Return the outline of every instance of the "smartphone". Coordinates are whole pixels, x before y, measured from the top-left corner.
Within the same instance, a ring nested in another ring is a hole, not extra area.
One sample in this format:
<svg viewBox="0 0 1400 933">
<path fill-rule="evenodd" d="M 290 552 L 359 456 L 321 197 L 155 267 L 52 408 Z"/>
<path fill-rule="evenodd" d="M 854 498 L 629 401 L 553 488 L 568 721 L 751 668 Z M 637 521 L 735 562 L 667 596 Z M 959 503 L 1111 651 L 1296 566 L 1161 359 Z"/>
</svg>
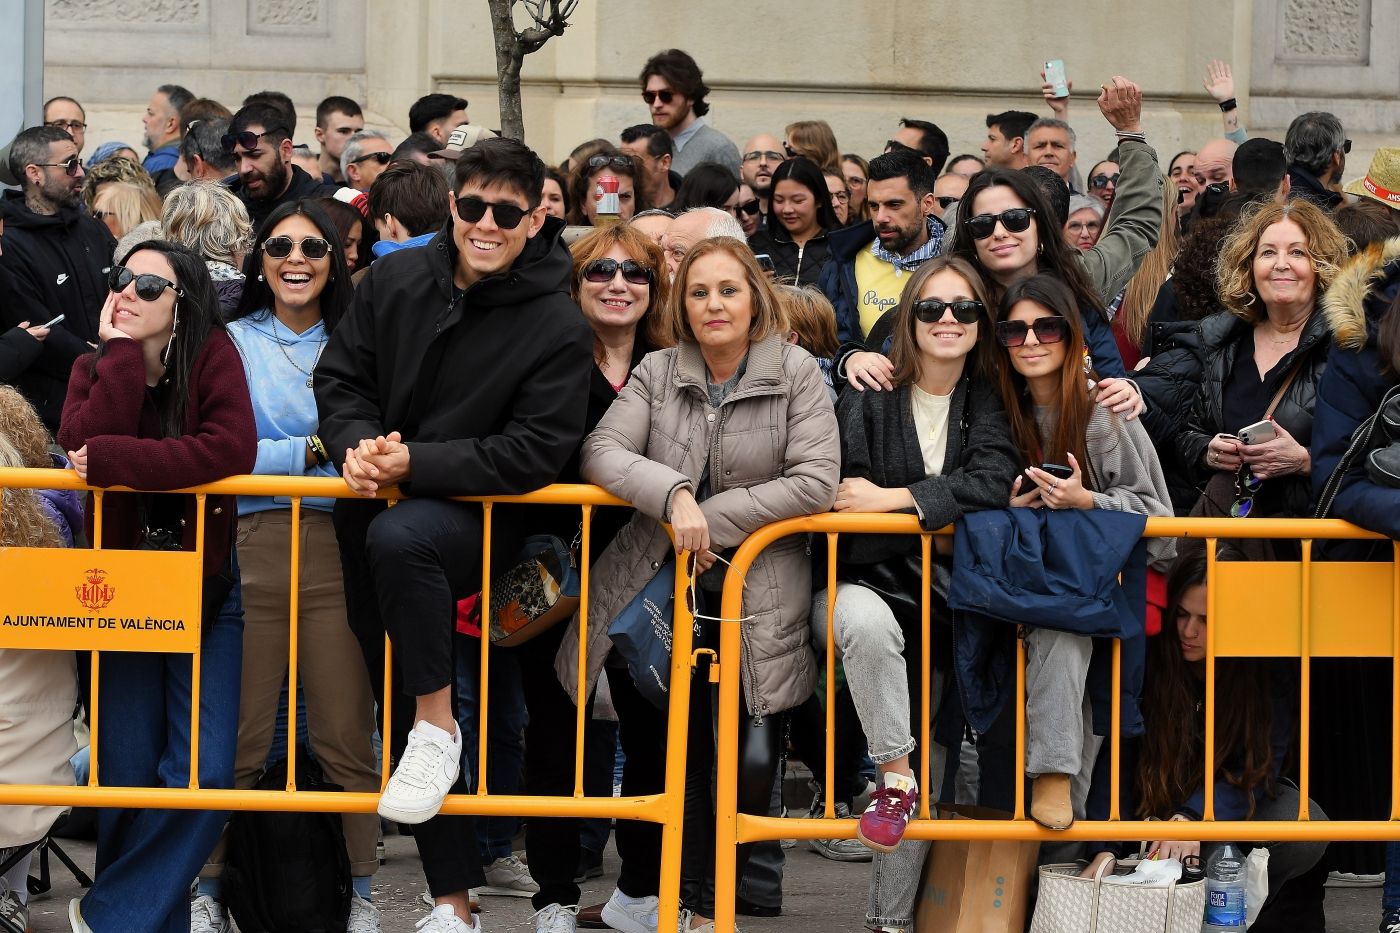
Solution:
<svg viewBox="0 0 1400 933">
<path fill-rule="evenodd" d="M 1052 93 L 1055 98 L 1065 98 L 1069 96 L 1069 91 L 1066 78 L 1065 68 L 1063 60 L 1056 59 L 1045 62 L 1044 70 L 1046 82 L 1052 86 Z"/>
<path fill-rule="evenodd" d="M 61 314 L 41 326 L 47 328 L 51 328 L 65 319 L 65 314 Z"/>
<path fill-rule="evenodd" d="M 1073 470 L 1069 466 L 1051 463 L 1041 463 L 1040 469 L 1060 480 L 1069 480 L 1073 475 Z"/>
<path fill-rule="evenodd" d="M 775 267 L 770 255 L 765 253 L 755 254 L 755 259 L 761 270 L 767 273 L 775 273 Z"/>
<path fill-rule="evenodd" d="M 1242 444 L 1249 445 L 1261 444 L 1274 439 L 1277 435 L 1277 431 L 1273 421 L 1263 420 L 1241 429 L 1237 434 L 1237 438 Z"/>
</svg>

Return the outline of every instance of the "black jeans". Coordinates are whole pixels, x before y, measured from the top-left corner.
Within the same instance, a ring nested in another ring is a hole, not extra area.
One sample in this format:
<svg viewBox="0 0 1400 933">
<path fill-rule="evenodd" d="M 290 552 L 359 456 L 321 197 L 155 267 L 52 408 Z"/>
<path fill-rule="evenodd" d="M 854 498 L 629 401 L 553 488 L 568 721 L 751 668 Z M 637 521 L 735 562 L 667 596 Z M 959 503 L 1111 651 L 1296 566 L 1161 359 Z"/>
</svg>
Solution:
<svg viewBox="0 0 1400 933">
<path fill-rule="evenodd" d="M 685 820 L 682 857 L 681 904 L 705 917 L 714 916 L 714 868 L 716 856 L 716 817 L 713 779 L 716 755 L 712 688 L 708 679 L 708 661 L 703 658 L 692 676 L 686 780 Z M 784 736 L 784 718 L 776 713 L 757 720 L 747 712 L 746 701 L 741 690 L 738 741 L 738 812 L 759 815 L 767 814 Z M 742 878 L 752 849 L 752 843 L 737 846 L 736 879 Z"/>
<path fill-rule="evenodd" d="M 851 805 L 853 799 L 865 790 L 866 782 L 860 771 L 866 747 L 865 735 L 848 689 L 843 685 L 836 695 L 834 758 L 834 788 L 829 794 L 836 802 Z M 803 703 L 789 712 L 789 737 L 794 753 L 809 769 L 826 797 L 826 712 L 822 701 L 815 693 Z M 826 660 L 820 656 L 817 662 L 823 671 Z M 916 724 L 920 721 L 916 710 L 911 723 Z"/>
<path fill-rule="evenodd" d="M 388 631 L 394 650 L 391 746 L 395 761 L 401 755 L 415 716 L 415 698 L 450 686 L 453 710 L 456 706 L 454 633 L 457 600 L 480 590 L 482 527 L 479 507 L 443 500 L 406 500 L 390 509 L 383 503 L 338 499 L 333 514 L 343 567 L 349 623 L 363 651 L 379 708 L 383 708 L 384 633 Z M 474 821 L 470 815 L 440 815 L 412 828 L 430 891 L 436 897 L 460 893 L 485 883 L 479 857 Z M 459 774 L 449 793 L 466 794 L 465 775 Z"/>
</svg>

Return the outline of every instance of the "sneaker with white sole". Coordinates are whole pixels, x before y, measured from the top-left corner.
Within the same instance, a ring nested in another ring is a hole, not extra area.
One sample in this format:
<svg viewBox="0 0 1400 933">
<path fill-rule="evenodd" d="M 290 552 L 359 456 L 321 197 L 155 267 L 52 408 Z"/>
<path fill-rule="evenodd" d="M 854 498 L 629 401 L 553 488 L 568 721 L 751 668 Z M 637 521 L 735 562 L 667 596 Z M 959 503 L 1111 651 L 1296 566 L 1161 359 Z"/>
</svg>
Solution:
<svg viewBox="0 0 1400 933">
<path fill-rule="evenodd" d="M 26 905 L 20 903 L 19 899 L 9 888 L 4 879 L 0 877 L 0 930 L 4 933 L 28 933 L 29 928 L 28 924 L 29 912 Z"/>
<path fill-rule="evenodd" d="M 206 894 L 193 898 L 190 907 L 190 933 L 231 933 L 232 924 L 223 904 Z"/>
<path fill-rule="evenodd" d="M 530 897 L 539 892 L 540 888 L 531 875 L 527 866 L 514 854 L 506 857 L 497 859 L 483 869 L 486 884 L 476 890 L 479 894 L 516 897 Z"/>
<path fill-rule="evenodd" d="M 382 933 L 381 915 L 379 910 L 368 901 L 352 893 L 346 933 Z"/>
<path fill-rule="evenodd" d="M 659 899 L 656 895 L 637 898 L 630 897 L 615 889 L 602 909 L 601 916 L 604 923 L 620 933 L 656 933 L 658 926 L 658 913 Z"/>
<path fill-rule="evenodd" d="M 448 904 L 436 905 L 431 912 L 415 924 L 415 929 L 422 933 L 481 933 L 482 928 L 475 917 L 470 917 L 471 923 L 465 922 L 455 914 L 453 907 Z"/>
<path fill-rule="evenodd" d="M 483 912 L 483 908 L 480 903 L 477 889 L 468 889 L 470 907 L 473 913 L 478 913 Z M 430 910 L 434 908 L 436 904 L 435 900 L 429 889 L 425 888 L 418 896 L 418 901 Z"/>
<path fill-rule="evenodd" d="M 69 904 L 69 921 L 73 933 L 93 933 L 92 929 L 87 925 L 83 919 L 81 912 L 81 898 L 72 898 Z"/>
<path fill-rule="evenodd" d="M 533 914 L 531 918 L 535 924 L 536 933 L 575 933 L 577 926 L 578 905 L 563 905 L 556 903 L 552 903 Z"/>
<path fill-rule="evenodd" d="M 422 823 L 436 816 L 448 792 L 457 778 L 462 751 L 461 731 L 451 735 L 426 721 L 419 721 L 408 734 L 406 747 L 379 801 L 377 813 L 384 818 L 410 825 Z"/>
<path fill-rule="evenodd" d="M 873 852 L 858 839 L 832 838 L 808 840 L 809 849 L 830 860 L 842 862 L 870 862 L 873 858 Z M 815 793 L 807 814 L 808 819 L 821 819 L 825 817 L 824 799 L 819 786 L 814 781 L 809 783 Z M 834 806 L 835 819 L 851 819 L 851 809 L 845 802 L 837 802 Z"/>
</svg>

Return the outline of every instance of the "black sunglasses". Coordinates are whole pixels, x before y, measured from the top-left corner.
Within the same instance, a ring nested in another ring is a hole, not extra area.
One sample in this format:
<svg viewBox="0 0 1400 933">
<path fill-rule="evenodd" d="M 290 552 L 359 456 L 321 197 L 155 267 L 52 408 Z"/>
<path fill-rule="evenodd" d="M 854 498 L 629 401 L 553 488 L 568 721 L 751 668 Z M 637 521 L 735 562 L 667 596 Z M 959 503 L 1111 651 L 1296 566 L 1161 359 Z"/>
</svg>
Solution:
<svg viewBox="0 0 1400 933">
<path fill-rule="evenodd" d="M 760 201 L 757 197 L 748 201 L 740 203 L 737 207 L 738 212 L 752 216 L 757 215 L 762 211 Z"/>
<path fill-rule="evenodd" d="M 272 130 L 267 130 L 261 133 L 255 133 L 251 131 L 224 134 L 221 138 L 221 146 L 224 152 L 228 154 L 234 153 L 237 147 L 241 146 L 250 152 L 257 149 L 260 138 L 273 135 L 278 131 Z"/>
<path fill-rule="evenodd" d="M 798 154 L 788 141 L 784 140 L 782 144 L 784 150 L 788 158 L 796 157 Z"/>
<path fill-rule="evenodd" d="M 1024 321 L 1001 321 L 996 324 L 996 335 L 1001 347 L 1014 348 L 1024 345 L 1028 332 L 1033 331 L 1039 344 L 1050 344 L 1064 342 L 1070 334 L 1069 322 L 1065 317 L 1056 315 L 1039 318 L 1029 324 Z"/>
<path fill-rule="evenodd" d="M 884 153 L 900 151 L 908 151 L 923 156 L 921 151 L 896 140 L 890 139 L 886 142 Z"/>
<path fill-rule="evenodd" d="M 308 260 L 317 260 L 324 259 L 330 251 L 331 247 L 330 243 L 322 237 L 310 236 L 297 241 L 287 236 L 274 236 L 266 240 L 262 247 L 267 256 L 276 259 L 284 259 L 290 256 L 293 246 L 298 244 L 303 257 Z"/>
<path fill-rule="evenodd" d="M 509 202 L 496 203 L 488 202 L 473 196 L 465 196 L 457 199 L 455 203 L 458 216 L 466 223 L 478 223 L 490 208 L 495 224 L 502 229 L 511 230 L 518 226 L 529 211 Z"/>
<path fill-rule="evenodd" d="M 1247 518 L 1252 510 L 1252 505 L 1255 496 L 1262 485 L 1263 480 L 1253 474 L 1248 464 L 1242 464 L 1236 474 L 1235 481 L 1236 500 L 1230 508 L 1230 516 L 1238 518 Z"/>
<path fill-rule="evenodd" d="M 589 170 L 595 170 L 609 167 L 620 170 L 630 170 L 634 166 L 629 156 L 611 156 L 600 154 L 589 158 L 586 164 Z"/>
<path fill-rule="evenodd" d="M 349 164 L 357 164 L 369 160 L 373 160 L 382 165 L 387 165 L 392 158 L 392 154 L 387 152 L 374 152 L 362 155 L 352 160 Z"/>
<path fill-rule="evenodd" d="M 670 90 L 662 90 L 658 92 L 648 91 L 642 91 L 642 96 L 646 104 L 651 105 L 659 98 L 663 104 L 670 104 L 673 100 L 675 96 L 674 92 Z"/>
<path fill-rule="evenodd" d="M 1108 175 L 1103 173 L 1092 176 L 1089 181 L 1090 188 L 1105 188 L 1110 184 L 1117 184 L 1121 174 Z"/>
<path fill-rule="evenodd" d="M 934 198 L 941 208 L 945 210 L 952 205 L 958 202 L 961 198 L 952 196 L 939 196 Z"/>
<path fill-rule="evenodd" d="M 176 293 L 177 298 L 184 297 L 184 290 L 163 277 L 152 274 L 135 274 L 122 265 L 111 268 L 108 277 L 108 286 L 113 293 L 121 293 L 135 281 L 135 294 L 143 301 L 152 302 L 158 299 L 167 287 Z"/>
<path fill-rule="evenodd" d="M 1018 233 L 1028 229 L 1035 209 L 1028 208 L 1014 208 L 1003 211 L 999 214 L 981 214 L 967 218 L 967 228 L 974 239 L 985 239 L 993 235 L 997 223 L 1000 222 L 1007 232 Z"/>
<path fill-rule="evenodd" d="M 943 318 L 945 310 L 951 310 L 955 321 L 968 326 L 978 322 L 984 309 L 982 302 L 974 299 L 967 299 L 947 302 L 934 298 L 923 298 L 912 303 L 912 311 L 915 318 L 926 324 L 936 323 Z"/>
<path fill-rule="evenodd" d="M 32 163 L 42 167 L 59 167 L 65 169 L 65 174 L 71 177 L 76 177 L 82 172 L 82 163 L 80 159 L 75 156 L 61 163 Z"/>
<path fill-rule="evenodd" d="M 86 126 L 84 122 L 76 120 L 56 120 L 46 122 L 45 125 L 52 127 L 63 129 L 70 132 L 73 130 L 85 130 Z"/>
<path fill-rule="evenodd" d="M 1345 139 L 1342 148 L 1342 152 L 1345 154 L 1349 154 L 1351 150 L 1352 146 L 1352 141 L 1349 139 Z"/>
<path fill-rule="evenodd" d="M 620 262 L 612 258 L 602 258 L 590 262 L 583 268 L 582 276 L 585 281 L 600 284 L 610 282 L 620 269 L 625 282 L 638 285 L 649 285 L 653 280 L 653 270 L 631 259 L 624 260 Z"/>
</svg>

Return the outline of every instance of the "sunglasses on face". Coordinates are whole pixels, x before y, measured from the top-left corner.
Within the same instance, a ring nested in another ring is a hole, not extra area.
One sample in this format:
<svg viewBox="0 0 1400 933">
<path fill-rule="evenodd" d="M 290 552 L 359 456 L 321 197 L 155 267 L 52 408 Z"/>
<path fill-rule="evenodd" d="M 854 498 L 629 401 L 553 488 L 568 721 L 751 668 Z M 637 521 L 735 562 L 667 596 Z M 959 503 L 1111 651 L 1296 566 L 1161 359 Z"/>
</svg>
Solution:
<svg viewBox="0 0 1400 933">
<path fill-rule="evenodd" d="M 387 165 L 390 161 L 392 157 L 392 153 L 382 152 L 374 152 L 362 155 L 355 159 L 351 160 L 350 164 L 358 164 L 371 159 L 381 165 Z"/>
<path fill-rule="evenodd" d="M 1023 346 L 1028 333 L 1033 331 L 1039 344 L 1050 344 L 1063 342 L 1068 338 L 1070 331 L 1069 322 L 1065 317 L 1056 315 L 1039 318 L 1029 324 L 1024 321 L 1001 321 L 996 323 L 996 334 L 999 344 L 1007 349 Z"/>
<path fill-rule="evenodd" d="M 949 302 L 934 298 L 923 298 L 915 301 L 912 306 L 913 315 L 919 321 L 927 324 L 936 323 L 943 318 L 945 310 L 951 310 L 954 318 L 957 322 L 966 325 L 977 323 L 984 309 L 982 302 L 972 299 L 966 299 Z"/>
<path fill-rule="evenodd" d="M 967 227 L 974 239 L 985 239 L 993 235 L 997 223 L 1000 222 L 1006 231 L 1014 233 L 1022 232 L 1028 229 L 1035 211 L 1031 208 L 1014 208 L 1003 211 L 999 214 L 981 214 L 967 218 Z"/>
<path fill-rule="evenodd" d="M 890 139 L 887 140 L 884 152 L 886 153 L 900 151 L 906 151 L 921 155 L 923 154 L 916 149 L 896 140 Z"/>
<path fill-rule="evenodd" d="M 123 266 L 116 266 L 109 272 L 108 283 L 111 292 L 120 293 L 135 281 L 135 295 L 143 301 L 152 302 L 158 299 L 165 289 L 169 288 L 179 297 L 184 297 L 184 291 L 176 285 L 163 277 L 152 274 L 135 274 Z"/>
<path fill-rule="evenodd" d="M 238 146 L 250 152 L 257 149 L 260 138 L 273 135 L 273 131 L 265 131 L 261 133 L 255 133 L 251 131 L 245 131 L 238 133 L 224 134 L 221 138 L 221 147 L 226 154 L 233 154 Z"/>
<path fill-rule="evenodd" d="M 632 168 L 632 160 L 626 156 L 609 156 L 600 154 L 589 158 L 586 164 L 590 171 L 605 168 L 612 168 L 620 170 L 628 170 Z"/>
<path fill-rule="evenodd" d="M 299 246 L 303 257 L 308 260 L 317 260 L 324 259 L 328 254 L 331 247 L 329 242 L 324 238 L 312 236 L 296 241 L 287 236 L 275 236 L 266 240 L 263 245 L 263 249 L 267 256 L 276 259 L 284 259 L 290 256 L 293 246 Z"/>
<path fill-rule="evenodd" d="M 610 282 L 620 270 L 625 281 L 637 285 L 649 285 L 653 280 L 653 273 L 651 269 L 631 259 L 624 260 L 620 262 L 612 258 L 604 258 L 590 262 L 584 267 L 582 275 L 585 281 L 600 284 Z"/>
<path fill-rule="evenodd" d="M 950 196 L 939 196 L 934 198 L 941 208 L 945 210 L 952 205 L 958 202 L 961 198 Z"/>
<path fill-rule="evenodd" d="M 1252 510 L 1252 504 L 1255 496 L 1262 485 L 1263 480 L 1253 474 L 1248 464 L 1242 464 L 1237 473 L 1235 479 L 1235 486 L 1236 500 L 1231 506 L 1230 515 L 1237 518 L 1247 518 Z"/>
<path fill-rule="evenodd" d="M 744 154 L 743 162 L 765 161 L 780 162 L 784 161 L 784 154 L 770 150 L 762 151 L 756 150 Z"/>
<path fill-rule="evenodd" d="M 82 164 L 80 159 L 76 156 L 60 163 L 33 163 L 42 167 L 59 167 L 64 169 L 66 175 L 70 177 L 76 177 L 82 172 Z"/>
<path fill-rule="evenodd" d="M 1098 189 L 1106 188 L 1111 184 L 1116 185 L 1120 177 L 1120 174 L 1109 175 L 1100 173 L 1091 177 L 1089 181 L 1090 187 Z"/>
<path fill-rule="evenodd" d="M 642 96 L 646 104 L 650 106 L 659 98 L 663 104 L 671 104 L 675 97 L 674 91 L 668 90 L 662 90 L 660 91 L 643 91 Z"/>
<path fill-rule="evenodd" d="M 790 158 L 794 157 L 798 154 L 788 141 L 785 140 L 782 145 L 786 155 Z"/>
<path fill-rule="evenodd" d="M 488 202 L 473 196 L 464 196 L 456 200 L 456 209 L 459 217 L 466 223 L 477 223 L 483 218 L 488 208 L 491 210 L 494 222 L 502 230 L 511 230 L 517 228 L 529 211 L 509 202 L 496 203 Z"/>
<path fill-rule="evenodd" d="M 738 212 L 751 216 L 755 216 L 759 214 L 761 209 L 761 205 L 759 199 L 755 198 L 746 202 L 740 203 L 737 207 Z"/>
<path fill-rule="evenodd" d="M 1351 150 L 1352 146 L 1352 141 L 1349 139 L 1345 139 L 1341 151 L 1345 154 L 1349 154 Z"/>
<path fill-rule="evenodd" d="M 86 126 L 84 122 L 76 120 L 55 120 L 53 121 L 48 121 L 45 125 L 52 127 L 59 128 L 70 132 L 74 130 L 85 130 Z"/>
</svg>

